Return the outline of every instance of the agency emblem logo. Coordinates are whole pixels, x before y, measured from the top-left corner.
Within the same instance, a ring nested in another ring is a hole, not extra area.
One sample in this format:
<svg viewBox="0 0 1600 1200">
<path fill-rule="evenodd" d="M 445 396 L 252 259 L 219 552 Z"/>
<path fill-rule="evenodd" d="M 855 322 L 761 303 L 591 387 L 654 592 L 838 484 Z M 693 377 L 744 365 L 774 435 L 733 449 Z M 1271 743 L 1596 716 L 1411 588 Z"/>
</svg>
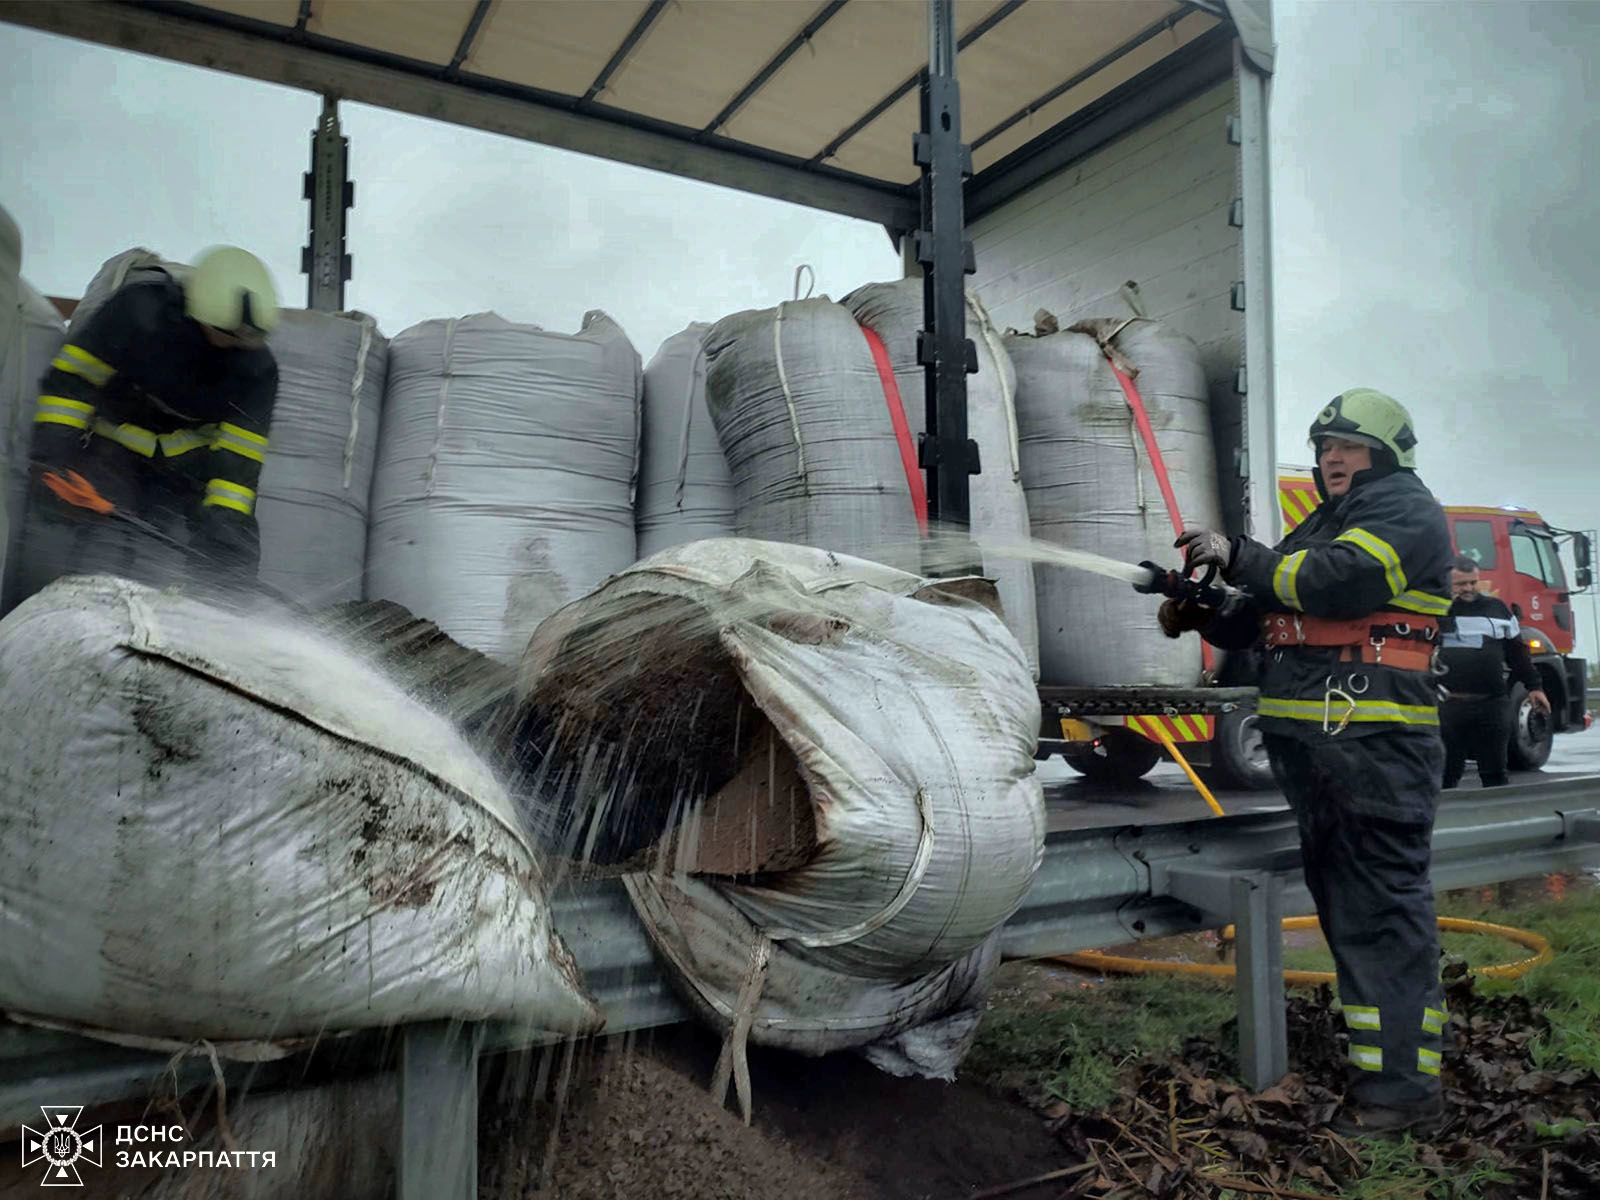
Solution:
<svg viewBox="0 0 1600 1200">
<path fill-rule="evenodd" d="M 24 1167 L 41 1162 L 46 1166 L 41 1187 L 84 1187 L 78 1168 L 80 1161 L 96 1167 L 102 1166 L 103 1138 L 100 1126 L 81 1131 L 76 1126 L 84 1106 L 40 1106 L 45 1118 L 45 1128 L 39 1131 L 25 1124 L 22 1128 L 22 1163 Z"/>
</svg>

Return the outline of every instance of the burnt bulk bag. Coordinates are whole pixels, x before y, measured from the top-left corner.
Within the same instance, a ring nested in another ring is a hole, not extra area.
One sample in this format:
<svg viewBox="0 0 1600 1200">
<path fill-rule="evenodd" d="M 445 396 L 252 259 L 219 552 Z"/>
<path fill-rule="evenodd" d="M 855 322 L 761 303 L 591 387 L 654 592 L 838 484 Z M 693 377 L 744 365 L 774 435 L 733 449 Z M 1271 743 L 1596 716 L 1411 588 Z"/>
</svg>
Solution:
<svg viewBox="0 0 1600 1200">
<path fill-rule="evenodd" d="M 736 503 L 735 524 L 738 536 L 805 545 L 845 553 L 909 571 L 921 570 L 921 532 L 902 449 L 870 347 L 851 312 L 824 297 L 783 302 L 775 308 L 740 312 L 715 323 L 706 338 L 708 404 L 732 475 Z"/>
<path fill-rule="evenodd" d="M 1198 348 L 1185 334 L 1152 320 L 1084 321 L 1066 331 L 1007 336 L 1005 343 L 1016 369 L 1022 476 L 1034 538 L 1128 562 L 1175 563 L 1173 522 L 1128 399 L 1102 346 L 1109 348 L 1143 400 L 1183 524 L 1220 528 L 1222 521 L 1211 432 L 1208 391 Z M 1125 584 L 1082 572 L 1040 563 L 1035 569 L 1042 683 L 1058 686 L 1195 686 L 1201 677 L 1202 655 L 1198 638 L 1169 639 L 1160 632 L 1155 605 L 1137 603 Z"/>
<path fill-rule="evenodd" d="M 634 501 L 642 383 L 639 356 L 620 327 L 602 312 L 590 311 L 575 336 L 511 322 L 491 313 L 422 322 L 393 338 L 373 492 L 366 567 L 366 597 L 397 602 L 474 650 L 514 662 L 540 620 L 635 561 Z"/>
<path fill-rule="evenodd" d="M 731 475 L 707 406 L 704 340 L 709 324 L 695 323 L 665 341 L 644 369 L 639 482 L 636 519 L 638 557 L 646 558 L 661 550 L 690 541 L 734 534 L 734 495 Z"/>
<path fill-rule="evenodd" d="M 1015 372 L 999 335 L 976 296 L 967 295 L 967 334 L 977 350 L 979 371 L 967 377 L 968 436 L 979 444 L 981 472 L 970 478 L 970 527 L 983 552 L 984 573 L 995 580 L 1008 627 L 1022 645 L 1035 676 L 1038 672 L 1038 637 L 1033 564 L 1025 558 L 1003 552 L 1009 545 L 1015 552 L 1030 536 L 1027 503 L 1021 480 L 1019 438 L 1015 405 Z M 926 431 L 925 369 L 917 360 L 917 337 L 923 325 L 923 286 L 919 279 L 863 286 L 841 300 L 863 326 L 875 331 L 889 353 L 913 439 Z"/>
</svg>

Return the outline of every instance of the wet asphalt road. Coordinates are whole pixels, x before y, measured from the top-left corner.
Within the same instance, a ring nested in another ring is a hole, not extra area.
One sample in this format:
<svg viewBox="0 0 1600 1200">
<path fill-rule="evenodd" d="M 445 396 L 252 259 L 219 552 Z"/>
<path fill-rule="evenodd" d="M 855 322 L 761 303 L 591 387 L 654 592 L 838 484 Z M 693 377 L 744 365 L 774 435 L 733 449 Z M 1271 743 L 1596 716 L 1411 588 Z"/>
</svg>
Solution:
<svg viewBox="0 0 1600 1200">
<path fill-rule="evenodd" d="M 1044 783 L 1050 831 L 1108 825 L 1149 824 L 1205 818 L 1210 813 L 1206 805 L 1175 763 L 1158 764 L 1137 786 L 1112 789 L 1092 785 L 1058 758 L 1040 764 L 1039 773 Z M 1557 735 L 1549 762 L 1542 771 L 1513 773 L 1512 782 L 1530 782 L 1543 778 L 1582 775 L 1600 775 L 1600 724 L 1587 732 Z M 1284 799 L 1276 792 L 1223 791 L 1215 794 L 1226 814 L 1268 811 L 1284 807 Z M 1471 763 L 1461 788 L 1478 786 Z"/>
</svg>

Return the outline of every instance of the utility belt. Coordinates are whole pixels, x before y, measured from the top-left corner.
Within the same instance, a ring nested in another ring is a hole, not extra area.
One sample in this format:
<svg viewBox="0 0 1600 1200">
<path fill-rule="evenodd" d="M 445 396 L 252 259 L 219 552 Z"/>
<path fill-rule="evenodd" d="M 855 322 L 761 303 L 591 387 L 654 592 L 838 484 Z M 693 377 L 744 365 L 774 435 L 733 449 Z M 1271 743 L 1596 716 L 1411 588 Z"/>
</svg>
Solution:
<svg viewBox="0 0 1600 1200">
<path fill-rule="evenodd" d="M 1267 647 L 1277 649 L 1293 646 L 1308 646 L 1338 650 L 1336 662 L 1380 665 L 1403 670 L 1431 671 L 1439 636 L 1437 618 L 1415 614 L 1381 613 L 1354 619 L 1336 619 L 1291 612 L 1266 614 L 1262 619 L 1262 636 Z"/>
</svg>

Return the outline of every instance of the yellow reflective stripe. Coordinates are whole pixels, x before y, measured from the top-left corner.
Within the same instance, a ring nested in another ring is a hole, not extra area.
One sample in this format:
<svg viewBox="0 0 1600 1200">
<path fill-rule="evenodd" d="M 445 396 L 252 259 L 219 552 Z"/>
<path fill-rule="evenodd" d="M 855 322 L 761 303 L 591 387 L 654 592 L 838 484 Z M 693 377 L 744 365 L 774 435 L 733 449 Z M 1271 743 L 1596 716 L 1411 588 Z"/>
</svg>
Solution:
<svg viewBox="0 0 1600 1200">
<path fill-rule="evenodd" d="M 1285 556 L 1280 562 L 1274 573 L 1273 582 L 1273 589 L 1279 600 L 1297 610 L 1302 609 L 1297 590 L 1297 577 L 1306 555 L 1306 551 L 1301 550 Z"/>
<path fill-rule="evenodd" d="M 82 377 L 96 387 L 102 387 L 116 374 L 115 369 L 94 355 L 73 344 L 66 344 L 51 364 L 54 368 Z"/>
<path fill-rule="evenodd" d="M 1351 1006 L 1347 1005 L 1344 1010 L 1345 1020 L 1348 1027 L 1353 1030 L 1357 1029 L 1377 1031 L 1381 1029 L 1380 1012 L 1377 1007 Z"/>
<path fill-rule="evenodd" d="M 40 407 L 47 405 L 51 407 L 91 416 L 95 410 L 94 405 L 67 397 L 46 394 L 42 394 L 37 398 L 37 402 Z"/>
<path fill-rule="evenodd" d="M 1334 541 L 1351 543 L 1374 557 L 1384 569 L 1391 594 L 1396 595 L 1406 590 L 1407 580 L 1398 554 L 1389 543 L 1361 528 L 1354 528 L 1338 536 Z"/>
<path fill-rule="evenodd" d="M 1442 1058 L 1439 1052 L 1424 1048 L 1419 1048 L 1417 1067 L 1419 1071 L 1425 1074 L 1436 1076 L 1440 1074 Z"/>
<path fill-rule="evenodd" d="M 1385 606 L 1437 617 L 1447 615 L 1452 603 L 1447 599 L 1430 595 L 1416 590 L 1408 590 L 1400 593 L 1387 602 Z"/>
<path fill-rule="evenodd" d="M 248 515 L 252 514 L 256 492 L 249 488 L 218 477 L 208 481 L 203 506 L 215 506 L 227 508 Z"/>
<path fill-rule="evenodd" d="M 160 435 L 159 440 L 163 453 L 168 457 L 177 457 L 196 449 L 211 445 L 215 434 L 202 429 L 181 429 L 171 433 Z"/>
<path fill-rule="evenodd" d="M 88 431 L 95 410 L 92 405 L 65 397 L 41 395 L 37 398 L 34 423 L 53 423 Z"/>
<path fill-rule="evenodd" d="M 1435 706 L 1404 705 L 1387 701 L 1357 699 L 1350 717 L 1354 722 L 1388 722 L 1424 726 L 1438 726 L 1438 714 Z M 1257 704 L 1258 716 L 1322 722 L 1325 715 L 1325 705 L 1323 700 L 1296 700 L 1261 696 Z M 1330 714 L 1334 721 L 1342 720 L 1347 706 L 1342 699 L 1334 698 Z"/>
<path fill-rule="evenodd" d="M 1442 1032 L 1448 1016 L 1445 1011 L 1425 1006 L 1423 1013 L 1422 1028 L 1425 1033 L 1438 1034 Z"/>
<path fill-rule="evenodd" d="M 1349 1061 L 1354 1065 L 1364 1070 L 1373 1071 L 1382 1071 L 1382 1051 L 1380 1047 L 1351 1043 L 1349 1050 Z"/>
<path fill-rule="evenodd" d="M 117 443 L 127 449 L 146 457 L 153 457 L 157 448 L 157 438 L 153 432 L 142 427 L 126 423 L 114 425 L 104 419 L 97 419 L 94 424 L 94 433 Z"/>
<path fill-rule="evenodd" d="M 217 427 L 217 432 L 212 444 L 213 449 L 222 449 L 259 463 L 264 463 L 265 453 L 269 445 L 268 439 L 232 424 L 224 422 Z"/>
</svg>

